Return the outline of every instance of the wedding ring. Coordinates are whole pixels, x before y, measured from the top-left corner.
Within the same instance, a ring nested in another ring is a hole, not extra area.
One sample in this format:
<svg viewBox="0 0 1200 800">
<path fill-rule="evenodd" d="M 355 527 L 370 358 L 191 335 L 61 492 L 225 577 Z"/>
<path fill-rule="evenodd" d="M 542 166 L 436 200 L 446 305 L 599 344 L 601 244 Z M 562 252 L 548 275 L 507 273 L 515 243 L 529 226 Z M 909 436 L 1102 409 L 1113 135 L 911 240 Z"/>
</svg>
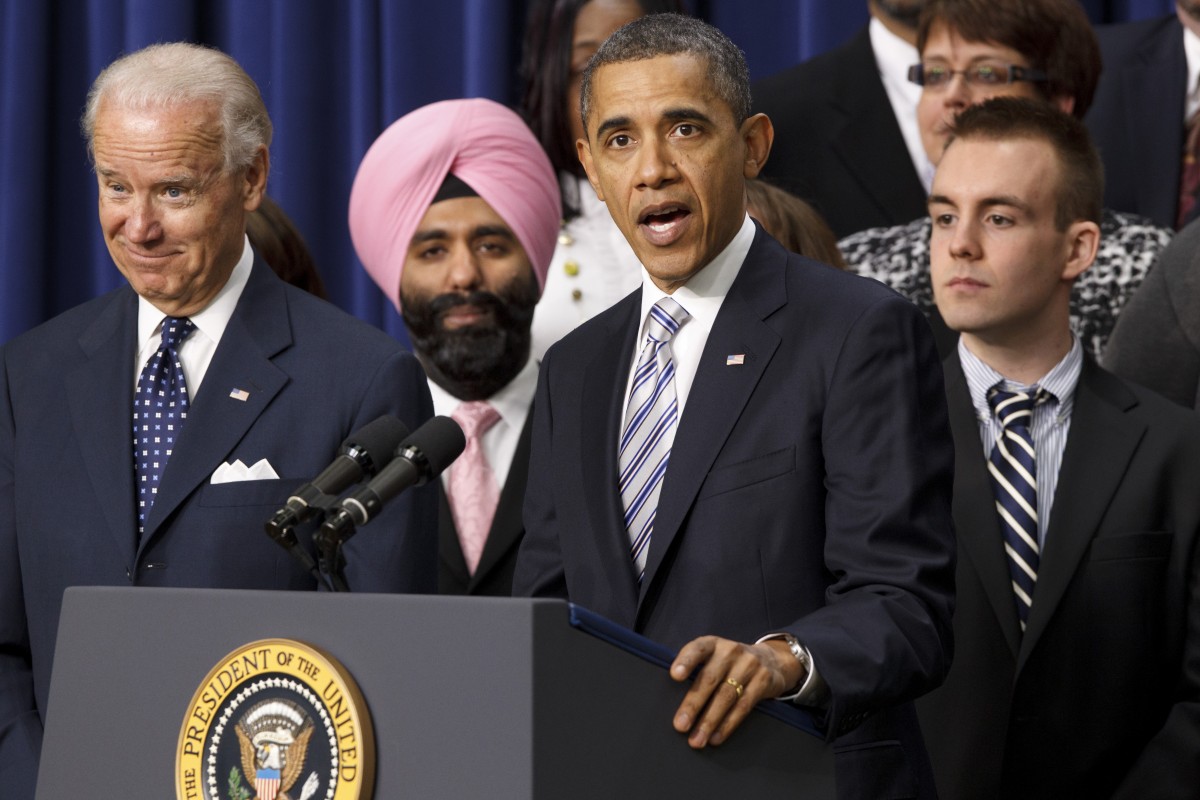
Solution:
<svg viewBox="0 0 1200 800">
<path fill-rule="evenodd" d="M 744 686 L 739 682 L 731 677 L 726 678 L 726 683 L 734 687 L 739 698 L 743 697 Z"/>
</svg>

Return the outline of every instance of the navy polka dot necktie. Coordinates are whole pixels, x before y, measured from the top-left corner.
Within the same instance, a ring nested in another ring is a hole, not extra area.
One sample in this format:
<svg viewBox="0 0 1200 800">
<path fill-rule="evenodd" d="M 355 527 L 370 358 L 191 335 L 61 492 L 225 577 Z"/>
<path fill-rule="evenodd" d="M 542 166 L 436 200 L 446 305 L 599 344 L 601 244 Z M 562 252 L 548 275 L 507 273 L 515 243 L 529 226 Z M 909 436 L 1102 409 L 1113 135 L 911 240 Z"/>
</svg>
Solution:
<svg viewBox="0 0 1200 800">
<path fill-rule="evenodd" d="M 160 347 L 141 371 L 134 400 L 133 421 L 134 460 L 137 486 L 138 533 L 140 538 L 157 493 L 161 476 L 187 415 L 189 400 L 185 379 L 177 349 L 196 327 L 189 318 L 166 317 L 163 321 Z"/>
</svg>

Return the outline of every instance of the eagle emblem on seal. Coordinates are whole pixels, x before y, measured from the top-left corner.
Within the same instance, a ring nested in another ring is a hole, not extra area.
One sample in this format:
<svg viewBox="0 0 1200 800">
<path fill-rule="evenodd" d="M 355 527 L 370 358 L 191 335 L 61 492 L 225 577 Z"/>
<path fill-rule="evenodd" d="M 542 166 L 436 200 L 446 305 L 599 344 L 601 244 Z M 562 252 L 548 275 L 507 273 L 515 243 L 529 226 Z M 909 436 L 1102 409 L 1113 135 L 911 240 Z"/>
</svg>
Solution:
<svg viewBox="0 0 1200 800">
<path fill-rule="evenodd" d="M 253 800 L 294 800 L 289 793 L 303 772 L 309 740 L 314 730 L 313 722 L 298 704 L 282 699 L 269 699 L 254 705 L 241 717 L 235 728 L 240 746 L 241 768 L 247 782 L 253 784 L 256 793 Z M 295 800 L 310 800 L 319 789 L 320 781 L 316 772 L 311 772 Z"/>
</svg>

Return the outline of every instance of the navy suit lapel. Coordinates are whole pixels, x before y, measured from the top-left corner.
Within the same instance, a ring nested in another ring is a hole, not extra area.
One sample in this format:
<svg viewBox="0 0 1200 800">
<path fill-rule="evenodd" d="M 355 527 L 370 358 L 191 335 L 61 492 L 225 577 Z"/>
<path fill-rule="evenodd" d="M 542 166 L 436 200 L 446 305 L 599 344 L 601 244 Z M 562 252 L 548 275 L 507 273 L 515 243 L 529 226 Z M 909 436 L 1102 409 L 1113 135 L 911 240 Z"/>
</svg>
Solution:
<svg viewBox="0 0 1200 800">
<path fill-rule="evenodd" d="M 1019 671 L 1053 615 L 1093 538 L 1107 509 L 1107 500 L 1114 495 L 1145 432 L 1145 423 L 1128 418 L 1126 412 L 1137 404 L 1136 397 L 1118 380 L 1102 370 L 1087 357 L 1075 394 L 1070 427 L 1039 569 L 1037 585 L 1017 666 Z"/>
<path fill-rule="evenodd" d="M 843 113 L 830 141 L 832 149 L 868 196 L 872 197 L 880 211 L 890 216 L 893 209 L 914 208 L 914 217 L 920 216 L 925 202 L 925 190 L 916 171 L 879 75 L 867 29 L 865 27 L 852 43 L 856 57 L 847 61 L 845 70 L 833 74 L 835 104 Z"/>
<path fill-rule="evenodd" d="M 271 357 L 292 344 L 292 338 L 285 287 L 261 260 L 256 259 L 252 272 L 189 411 L 189 417 L 175 450 L 165 469 L 158 494 L 145 527 L 143 546 L 156 534 L 164 522 L 198 486 L 207 481 L 290 378 L 270 361 Z M 230 395 L 235 388 L 249 393 L 244 401 Z"/>
<path fill-rule="evenodd" d="M 760 228 L 743 266 L 725 298 L 706 343 L 672 447 L 670 461 L 659 500 L 639 602 L 644 599 L 687 516 L 701 486 L 778 347 L 779 335 L 762 321 L 787 302 L 785 276 L 787 253 L 765 237 Z M 728 355 L 745 355 L 742 365 L 726 365 Z"/>
<path fill-rule="evenodd" d="M 68 391 L 71 420 L 84 464 L 100 506 L 100 511 L 117 547 L 128 565 L 132 565 L 137 544 L 132 445 L 133 365 L 137 350 L 137 296 L 130 288 L 119 292 L 78 341 L 87 358 L 66 376 L 65 387 L 108 387 L 100 391 Z"/>
<path fill-rule="evenodd" d="M 582 502 L 605 564 L 598 567 L 598 571 L 612 576 L 627 575 L 629 580 L 622 587 L 612 586 L 613 595 L 626 612 L 617 622 L 632 626 L 637 595 L 637 587 L 631 560 L 628 536 L 624 527 L 622 502 L 617 491 L 617 477 L 619 473 L 618 444 L 625 408 L 625 391 L 640 327 L 641 291 L 637 290 L 619 303 L 604 328 L 600 345 L 585 370 L 582 395 L 579 399 L 581 440 L 580 452 L 586 455 L 581 465 L 582 475 L 581 487 L 605 487 L 601 490 L 582 491 Z"/>
<path fill-rule="evenodd" d="M 983 455 L 979 426 L 959 359 L 956 353 L 946 360 L 944 371 L 952 436 L 955 444 L 955 468 L 952 515 L 955 523 L 960 550 L 973 566 L 1015 661 L 1021 644 L 1021 636 L 1007 560 L 1003 547 L 1003 537 L 996 511 L 991 479 Z"/>
<path fill-rule="evenodd" d="M 1122 90 L 1129 102 L 1130 108 L 1125 120 L 1134 151 L 1145 154 L 1139 168 L 1144 172 L 1137 182 L 1138 202 L 1144 216 L 1175 220 L 1177 209 L 1176 191 L 1163 192 L 1164 185 L 1177 189 L 1180 180 L 1181 154 L 1184 142 L 1184 117 L 1187 75 L 1186 57 L 1184 52 L 1182 28 L 1177 24 L 1168 27 L 1169 37 L 1155 37 L 1139 55 L 1139 61 L 1126 67 L 1120 76 Z M 1170 140 L 1163 140 L 1163 130 L 1177 132 Z"/>
</svg>

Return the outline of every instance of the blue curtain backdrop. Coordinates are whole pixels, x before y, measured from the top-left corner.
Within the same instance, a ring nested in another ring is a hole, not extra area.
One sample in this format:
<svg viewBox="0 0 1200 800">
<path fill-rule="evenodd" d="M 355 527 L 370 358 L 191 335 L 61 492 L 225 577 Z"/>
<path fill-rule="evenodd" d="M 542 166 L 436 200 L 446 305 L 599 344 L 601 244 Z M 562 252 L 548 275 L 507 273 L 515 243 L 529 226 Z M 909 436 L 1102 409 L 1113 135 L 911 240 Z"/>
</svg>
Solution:
<svg viewBox="0 0 1200 800">
<path fill-rule="evenodd" d="M 107 255 L 96 220 L 96 189 L 78 129 L 78 117 L 92 78 L 118 55 L 158 41 L 189 40 L 218 46 L 236 58 L 259 84 L 276 127 L 269 190 L 302 229 L 335 304 L 405 340 L 400 319 L 360 269 L 348 235 L 346 212 L 350 185 L 363 153 L 382 129 L 409 110 L 440 99 L 479 95 L 512 104 L 527 0 L 131 0 L 0 0 L 0 343 L 81 302 L 117 286 L 122 279 Z M 866 21 L 866 2 L 850 0 L 684 0 L 690 10 L 726 31 L 746 52 L 754 78 L 769 75 L 842 42 Z M 1082 0 L 1096 23 L 1171 14 L 1174 0 Z"/>
</svg>

